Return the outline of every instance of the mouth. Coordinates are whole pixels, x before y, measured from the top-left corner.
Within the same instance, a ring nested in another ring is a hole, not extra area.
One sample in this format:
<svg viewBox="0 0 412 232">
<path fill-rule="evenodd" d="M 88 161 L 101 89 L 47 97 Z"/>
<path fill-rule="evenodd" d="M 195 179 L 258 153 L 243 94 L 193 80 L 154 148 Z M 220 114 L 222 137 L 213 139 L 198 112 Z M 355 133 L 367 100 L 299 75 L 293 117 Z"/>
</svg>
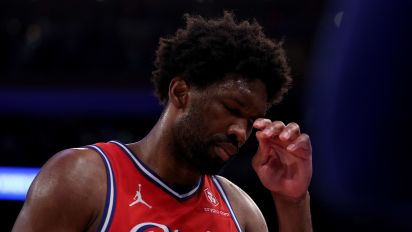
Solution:
<svg viewBox="0 0 412 232">
<path fill-rule="evenodd" d="M 216 150 L 216 154 L 223 160 L 226 161 L 228 160 L 238 152 L 238 149 L 233 145 L 229 143 L 220 143 L 215 146 Z"/>
</svg>

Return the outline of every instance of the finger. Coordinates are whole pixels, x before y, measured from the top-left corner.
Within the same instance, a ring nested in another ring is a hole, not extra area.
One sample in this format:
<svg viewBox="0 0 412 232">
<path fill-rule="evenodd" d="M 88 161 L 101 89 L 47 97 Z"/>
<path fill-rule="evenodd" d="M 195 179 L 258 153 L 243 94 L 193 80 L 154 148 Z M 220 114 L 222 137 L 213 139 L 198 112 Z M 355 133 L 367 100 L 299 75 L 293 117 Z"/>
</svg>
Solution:
<svg viewBox="0 0 412 232">
<path fill-rule="evenodd" d="M 298 124 L 293 122 L 287 125 L 280 134 L 279 137 L 282 141 L 286 141 L 290 140 L 291 141 L 296 139 L 300 134 L 300 128 Z"/>
<path fill-rule="evenodd" d="M 312 153 L 312 149 L 310 139 L 308 135 L 306 134 L 302 134 L 287 146 L 287 150 L 296 155 L 299 157 L 306 159 L 310 158 Z"/>
<path fill-rule="evenodd" d="M 262 147 L 259 146 L 257 151 L 253 158 L 252 159 L 252 166 L 255 168 L 260 166 L 266 163 L 269 157 L 267 151 L 262 151 Z"/>
<path fill-rule="evenodd" d="M 268 127 L 261 131 L 257 131 L 256 133 L 256 137 L 259 144 L 258 151 L 255 157 L 254 158 L 254 162 L 257 164 L 263 164 L 267 162 L 268 160 L 272 149 L 276 148 L 276 146 L 282 147 L 279 143 L 279 145 L 273 143 L 273 138 L 274 136 L 279 134 L 281 130 L 285 127 L 284 126 L 283 122 L 278 121 L 271 123 Z"/>
<path fill-rule="evenodd" d="M 285 128 L 285 124 L 281 121 L 275 121 L 265 127 L 262 131 L 263 135 L 267 138 L 274 138 L 274 137 L 279 135 L 284 129 Z"/>
<path fill-rule="evenodd" d="M 257 131 L 256 133 L 256 137 L 259 144 L 259 148 L 261 152 L 267 153 L 268 149 L 270 148 L 269 143 L 268 137 L 265 135 L 264 135 L 262 131 Z"/>
<path fill-rule="evenodd" d="M 266 162 L 267 162 L 269 155 L 271 147 L 271 139 L 264 135 L 262 131 L 257 131 L 256 133 L 256 137 L 259 144 L 257 153 L 256 154 L 254 158 L 254 161 L 256 161 L 256 163 L 262 164 Z"/>
<path fill-rule="evenodd" d="M 254 128 L 262 130 L 263 129 L 271 123 L 271 120 L 266 118 L 259 118 L 254 121 L 253 126 Z"/>
</svg>

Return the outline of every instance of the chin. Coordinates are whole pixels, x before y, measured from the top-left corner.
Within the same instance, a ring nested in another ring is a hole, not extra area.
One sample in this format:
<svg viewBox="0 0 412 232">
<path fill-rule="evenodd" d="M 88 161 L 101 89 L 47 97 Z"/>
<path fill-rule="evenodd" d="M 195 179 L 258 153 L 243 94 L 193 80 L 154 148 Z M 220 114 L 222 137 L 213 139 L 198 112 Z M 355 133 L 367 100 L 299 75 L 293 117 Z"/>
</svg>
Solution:
<svg viewBox="0 0 412 232">
<path fill-rule="evenodd" d="M 198 165 L 198 168 L 202 174 L 210 175 L 214 175 L 219 173 L 226 163 L 227 162 L 225 162 L 221 160 L 217 161 L 218 160 L 215 160 L 207 162 L 202 162 L 202 163 Z"/>
<path fill-rule="evenodd" d="M 223 167 L 227 162 L 219 158 L 218 155 L 213 152 L 213 150 L 209 149 L 208 150 L 209 152 L 194 151 L 190 153 L 193 154 L 197 154 L 196 156 L 192 156 L 190 157 L 190 161 L 195 168 L 203 175 L 213 175 L 218 174 Z"/>
</svg>

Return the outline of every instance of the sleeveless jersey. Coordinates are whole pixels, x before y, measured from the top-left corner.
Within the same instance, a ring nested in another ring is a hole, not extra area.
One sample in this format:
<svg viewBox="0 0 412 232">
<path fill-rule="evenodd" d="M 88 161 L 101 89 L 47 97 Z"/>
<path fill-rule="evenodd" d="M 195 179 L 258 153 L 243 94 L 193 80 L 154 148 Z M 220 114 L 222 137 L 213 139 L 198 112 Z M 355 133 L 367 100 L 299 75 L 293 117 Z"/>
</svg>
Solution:
<svg viewBox="0 0 412 232">
<path fill-rule="evenodd" d="M 105 207 L 99 231 L 158 232 L 242 232 L 229 201 L 221 184 L 215 176 L 203 175 L 192 189 L 184 193 L 175 190 L 161 179 L 157 174 L 148 167 L 125 145 L 116 141 L 111 141 L 107 143 L 99 143 L 87 147 L 96 151 L 101 157 L 105 163 L 107 175 L 107 190 Z"/>
</svg>

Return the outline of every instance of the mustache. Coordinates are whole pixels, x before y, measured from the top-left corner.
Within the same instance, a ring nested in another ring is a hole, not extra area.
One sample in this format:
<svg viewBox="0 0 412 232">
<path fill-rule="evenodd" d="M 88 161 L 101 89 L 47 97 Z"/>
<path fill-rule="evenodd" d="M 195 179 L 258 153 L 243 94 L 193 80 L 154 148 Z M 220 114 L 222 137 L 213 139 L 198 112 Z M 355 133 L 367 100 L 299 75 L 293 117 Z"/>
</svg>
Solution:
<svg viewBox="0 0 412 232">
<path fill-rule="evenodd" d="M 219 143 L 229 143 L 236 147 L 237 151 L 239 151 L 240 147 L 240 146 L 237 140 L 235 135 L 225 136 L 227 135 L 221 134 L 216 134 L 211 137 L 209 141 L 210 144 Z"/>
</svg>

